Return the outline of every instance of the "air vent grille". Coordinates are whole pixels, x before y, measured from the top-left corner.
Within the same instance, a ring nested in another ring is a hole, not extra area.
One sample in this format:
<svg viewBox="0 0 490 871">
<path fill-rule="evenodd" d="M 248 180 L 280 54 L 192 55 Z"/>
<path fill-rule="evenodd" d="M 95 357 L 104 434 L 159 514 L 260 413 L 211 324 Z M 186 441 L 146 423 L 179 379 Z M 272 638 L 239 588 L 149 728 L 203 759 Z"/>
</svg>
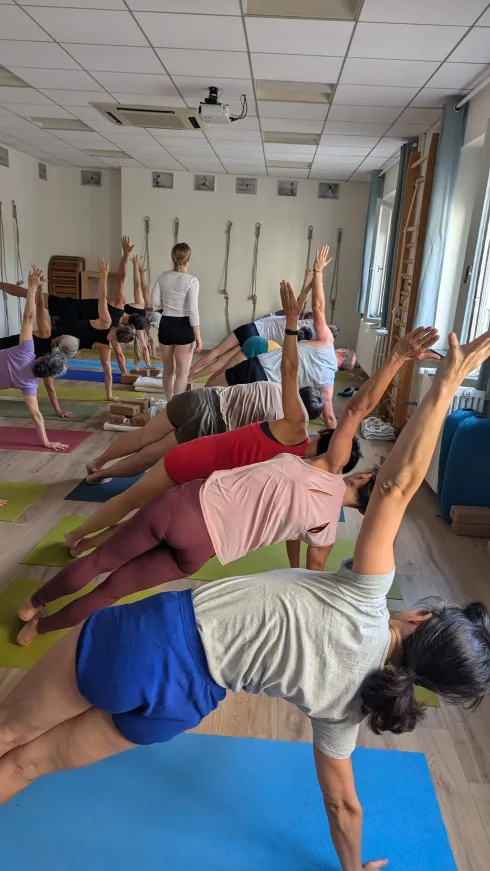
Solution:
<svg viewBox="0 0 490 871">
<path fill-rule="evenodd" d="M 177 109 L 169 107 L 152 107 L 132 105 L 131 106 L 94 104 L 95 108 L 106 118 L 116 125 L 122 127 L 135 127 L 165 130 L 200 130 L 201 126 L 196 116 L 196 111 L 192 109 Z"/>
</svg>

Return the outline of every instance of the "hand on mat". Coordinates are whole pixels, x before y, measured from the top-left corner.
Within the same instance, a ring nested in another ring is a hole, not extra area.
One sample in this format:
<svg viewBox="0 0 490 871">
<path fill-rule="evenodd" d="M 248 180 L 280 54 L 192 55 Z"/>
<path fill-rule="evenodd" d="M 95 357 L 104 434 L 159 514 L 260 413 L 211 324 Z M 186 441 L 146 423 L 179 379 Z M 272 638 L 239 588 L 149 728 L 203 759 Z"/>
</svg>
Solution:
<svg viewBox="0 0 490 871">
<path fill-rule="evenodd" d="M 72 419 L 76 417 L 75 413 L 74 412 L 64 411 L 60 409 L 61 410 L 57 412 L 57 416 L 63 419 Z"/>
<path fill-rule="evenodd" d="M 58 442 L 47 442 L 44 446 L 54 451 L 59 452 L 69 450 L 70 445 Z"/>
<path fill-rule="evenodd" d="M 4 507 L 8 504 L 6 499 L 0 499 L 0 507 Z"/>
<path fill-rule="evenodd" d="M 108 401 L 116 403 L 120 403 L 121 401 L 120 397 L 111 395 L 111 396 L 108 397 L 107 400 Z"/>
<path fill-rule="evenodd" d="M 308 291 L 302 290 L 297 299 L 295 293 L 291 285 L 287 282 L 283 280 L 280 286 L 280 293 L 282 305 L 286 317 L 298 319 L 308 295 Z"/>
<path fill-rule="evenodd" d="M 314 265 L 314 271 L 322 271 L 331 261 L 333 259 L 328 257 L 329 251 L 329 245 L 324 245 L 321 249 L 317 250 Z"/>
<path fill-rule="evenodd" d="M 393 354 L 408 360 L 440 359 L 439 355 L 429 350 L 431 346 L 439 340 L 439 335 L 437 329 L 430 327 L 419 327 L 398 340 L 393 349 Z"/>
<path fill-rule="evenodd" d="M 363 866 L 364 871 L 378 871 L 388 865 L 389 860 L 385 859 L 377 860 L 369 862 Z"/>
<path fill-rule="evenodd" d="M 130 240 L 128 236 L 123 236 L 121 240 L 123 251 L 125 255 L 129 255 L 132 251 L 134 249 L 134 245 L 132 245 Z"/>
<path fill-rule="evenodd" d="M 97 262 L 99 267 L 100 273 L 107 276 L 109 271 L 109 263 L 103 258 L 98 258 Z"/>
<path fill-rule="evenodd" d="M 28 278 L 28 283 L 30 287 L 38 288 L 45 283 L 46 279 L 41 269 L 34 264 L 32 264 L 29 271 Z"/>
</svg>

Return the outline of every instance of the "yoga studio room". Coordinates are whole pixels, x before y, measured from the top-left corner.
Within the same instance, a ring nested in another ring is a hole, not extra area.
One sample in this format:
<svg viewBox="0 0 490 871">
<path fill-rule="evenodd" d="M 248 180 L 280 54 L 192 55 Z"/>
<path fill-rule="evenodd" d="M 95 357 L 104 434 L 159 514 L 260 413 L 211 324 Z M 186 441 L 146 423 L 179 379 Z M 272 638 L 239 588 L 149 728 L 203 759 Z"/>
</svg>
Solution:
<svg viewBox="0 0 490 871">
<path fill-rule="evenodd" d="M 490 0 L 0 0 L 0 871 L 490 871 Z"/>
</svg>

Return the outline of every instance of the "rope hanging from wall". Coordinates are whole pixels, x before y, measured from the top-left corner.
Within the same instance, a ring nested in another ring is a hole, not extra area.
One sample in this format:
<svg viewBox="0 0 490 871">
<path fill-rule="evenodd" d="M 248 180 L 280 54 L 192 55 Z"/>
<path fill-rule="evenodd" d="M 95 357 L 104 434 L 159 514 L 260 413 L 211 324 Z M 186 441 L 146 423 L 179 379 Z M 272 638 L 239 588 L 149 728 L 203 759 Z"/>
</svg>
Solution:
<svg viewBox="0 0 490 871">
<path fill-rule="evenodd" d="M 143 270 L 147 272 L 147 277 L 148 287 L 151 283 L 150 264 L 149 244 L 150 224 L 150 220 L 149 216 L 144 216 L 144 239 L 143 254 L 142 258 Z"/>
<path fill-rule="evenodd" d="M 3 219 L 2 204 L 0 201 L 0 282 L 7 282 L 7 269 L 6 260 L 5 241 Z M 5 336 L 10 336 L 9 324 L 8 305 L 8 296 L 6 292 L 3 292 L 4 308 Z"/>
<path fill-rule="evenodd" d="M 308 232 L 307 239 L 308 242 L 307 253 L 305 271 L 310 271 L 310 263 L 311 251 L 313 235 L 313 227 L 311 224 L 308 228 Z"/>
<path fill-rule="evenodd" d="M 223 286 L 220 292 L 224 297 L 224 310 L 227 333 L 231 333 L 231 329 L 229 315 L 229 295 L 227 287 L 228 281 L 228 273 L 231 238 L 231 230 L 233 225 L 231 221 L 228 221 L 225 230 L 225 254 L 223 280 Z"/>
<path fill-rule="evenodd" d="M 334 322 L 334 316 L 338 293 L 339 269 L 340 258 L 342 238 L 342 228 L 339 228 L 337 232 L 337 243 L 335 252 L 331 286 L 329 298 L 330 308 L 330 316 L 327 322 L 331 324 Z"/>
<path fill-rule="evenodd" d="M 179 232 L 180 220 L 177 216 L 174 220 L 173 225 L 174 245 L 178 244 L 179 238 Z"/>
<path fill-rule="evenodd" d="M 16 282 L 17 286 L 21 286 L 24 284 L 24 280 L 20 250 L 20 236 L 16 203 L 12 199 L 12 212 L 14 241 L 14 256 L 15 262 Z M 18 305 L 19 331 L 21 326 L 23 316 L 22 311 L 21 300 L 18 296 L 17 301 Z"/>
<path fill-rule="evenodd" d="M 257 291 L 257 276 L 258 262 L 259 244 L 261 228 L 261 223 L 255 223 L 255 238 L 253 256 L 251 287 L 251 291 L 249 299 L 252 301 L 252 313 L 251 322 L 255 321 L 256 315 Z"/>
</svg>

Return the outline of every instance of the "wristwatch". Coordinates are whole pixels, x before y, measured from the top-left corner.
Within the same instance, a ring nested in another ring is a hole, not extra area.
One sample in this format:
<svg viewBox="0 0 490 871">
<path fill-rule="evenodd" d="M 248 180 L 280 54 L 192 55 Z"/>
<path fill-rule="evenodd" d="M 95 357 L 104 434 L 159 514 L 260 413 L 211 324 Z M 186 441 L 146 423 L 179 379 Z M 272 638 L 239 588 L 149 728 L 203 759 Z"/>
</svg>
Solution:
<svg viewBox="0 0 490 871">
<path fill-rule="evenodd" d="M 294 335 L 298 335 L 298 329 L 294 330 L 292 330 L 288 328 L 285 329 L 285 334 L 293 336 Z"/>
</svg>

